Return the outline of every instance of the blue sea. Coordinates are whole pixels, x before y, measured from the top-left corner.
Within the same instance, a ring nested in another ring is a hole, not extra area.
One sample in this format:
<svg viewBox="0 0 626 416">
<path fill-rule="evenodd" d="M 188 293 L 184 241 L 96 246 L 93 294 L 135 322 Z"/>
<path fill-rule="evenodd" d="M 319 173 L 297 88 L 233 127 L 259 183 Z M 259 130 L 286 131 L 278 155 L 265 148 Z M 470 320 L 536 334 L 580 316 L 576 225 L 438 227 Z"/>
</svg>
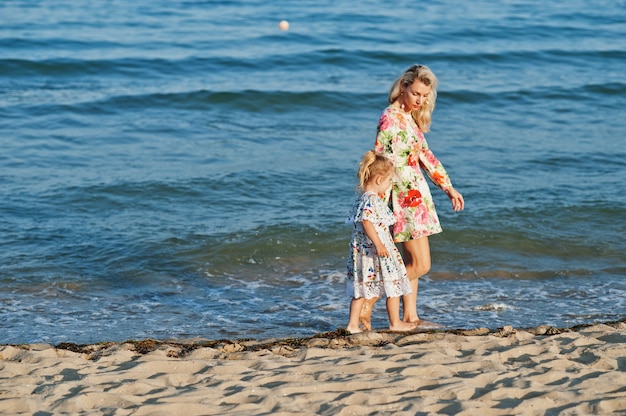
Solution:
<svg viewBox="0 0 626 416">
<path fill-rule="evenodd" d="M 626 309 L 626 0 L 537 1 L 533 0 L 396 2 L 362 1 L 157 0 L 145 1 L 3 0 L 0 7 L 0 343 L 86 343 L 135 339 L 251 339 L 306 337 L 347 326 L 349 300 L 345 293 L 345 271 L 350 229 L 344 222 L 355 197 L 357 161 L 374 143 L 376 125 L 394 78 L 413 63 L 428 65 L 439 78 L 439 95 L 428 142 L 467 201 L 464 212 L 454 213 L 444 192 L 432 187 L 444 232 L 431 237 L 432 271 L 420 280 L 419 316 L 450 328 L 560 326 L 624 320 Z M 376 304 L 373 326 L 383 330 L 388 324 L 383 302 Z M 288 20 L 289 30 L 279 30 L 279 21 Z"/>
</svg>

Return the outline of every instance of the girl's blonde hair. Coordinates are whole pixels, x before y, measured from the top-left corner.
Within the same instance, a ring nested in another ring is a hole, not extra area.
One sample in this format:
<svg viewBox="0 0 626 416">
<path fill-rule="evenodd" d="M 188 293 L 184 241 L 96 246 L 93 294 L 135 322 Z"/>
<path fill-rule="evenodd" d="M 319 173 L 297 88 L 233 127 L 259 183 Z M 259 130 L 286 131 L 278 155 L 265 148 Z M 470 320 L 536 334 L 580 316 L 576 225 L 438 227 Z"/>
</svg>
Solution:
<svg viewBox="0 0 626 416">
<path fill-rule="evenodd" d="M 365 153 L 360 162 L 357 177 L 359 180 L 359 188 L 362 192 L 369 180 L 373 179 L 378 176 L 383 176 L 391 174 L 394 168 L 393 162 L 385 156 L 373 150 L 370 150 Z"/>
<path fill-rule="evenodd" d="M 412 65 L 395 81 L 390 90 L 388 99 L 390 104 L 396 101 L 399 97 L 402 91 L 405 90 L 417 80 L 421 81 L 424 85 L 432 87 L 425 104 L 418 109 L 411 112 L 413 118 L 422 132 L 429 132 L 437 95 L 437 85 L 438 81 L 435 75 L 427 66 L 421 65 Z"/>
</svg>

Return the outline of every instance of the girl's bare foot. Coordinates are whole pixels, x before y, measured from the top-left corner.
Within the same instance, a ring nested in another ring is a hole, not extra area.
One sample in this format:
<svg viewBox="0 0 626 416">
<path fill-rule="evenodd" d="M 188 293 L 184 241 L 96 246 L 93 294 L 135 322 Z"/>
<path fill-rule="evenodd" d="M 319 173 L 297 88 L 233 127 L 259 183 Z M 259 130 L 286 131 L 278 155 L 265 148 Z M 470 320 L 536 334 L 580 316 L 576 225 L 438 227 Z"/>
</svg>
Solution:
<svg viewBox="0 0 626 416">
<path fill-rule="evenodd" d="M 400 320 L 397 324 L 393 325 L 390 324 L 389 329 L 392 331 L 403 331 L 401 332 L 407 331 L 411 331 L 415 329 L 416 329 L 417 325 L 416 323 L 405 322 Z"/>
<path fill-rule="evenodd" d="M 365 330 L 371 330 L 371 320 L 372 308 L 377 299 L 378 298 L 372 299 L 365 299 L 360 313 L 359 320 L 360 324 L 364 327 Z"/>
</svg>

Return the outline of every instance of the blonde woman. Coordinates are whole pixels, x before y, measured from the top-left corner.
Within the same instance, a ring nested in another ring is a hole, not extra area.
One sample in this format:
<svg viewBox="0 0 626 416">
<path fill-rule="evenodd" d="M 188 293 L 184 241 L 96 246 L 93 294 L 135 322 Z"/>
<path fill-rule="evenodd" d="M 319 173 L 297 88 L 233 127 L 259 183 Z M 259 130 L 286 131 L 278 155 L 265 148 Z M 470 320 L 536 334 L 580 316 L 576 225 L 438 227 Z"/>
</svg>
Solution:
<svg viewBox="0 0 626 416">
<path fill-rule="evenodd" d="M 375 150 L 391 159 L 394 165 L 394 173 L 389 198 L 396 221 L 393 228 L 394 242 L 401 244 L 403 257 L 412 289 L 409 299 L 403 297 L 403 321 L 412 323 L 431 324 L 420 320 L 417 311 L 418 278 L 430 270 L 431 260 L 428 236 L 438 233 L 442 231 L 424 172 L 431 181 L 446 193 L 451 201 L 454 211 L 464 210 L 464 198 L 454 187 L 444 167 L 429 148 L 424 135 L 430 128 L 432 114 L 437 96 L 437 78 L 427 66 L 414 65 L 405 70 L 394 83 L 389 94 L 389 105 L 383 112 L 379 120 L 375 145 Z M 367 328 L 371 327 L 370 321 L 372 308 L 377 298 L 364 301 L 360 318 L 361 324 Z"/>
</svg>

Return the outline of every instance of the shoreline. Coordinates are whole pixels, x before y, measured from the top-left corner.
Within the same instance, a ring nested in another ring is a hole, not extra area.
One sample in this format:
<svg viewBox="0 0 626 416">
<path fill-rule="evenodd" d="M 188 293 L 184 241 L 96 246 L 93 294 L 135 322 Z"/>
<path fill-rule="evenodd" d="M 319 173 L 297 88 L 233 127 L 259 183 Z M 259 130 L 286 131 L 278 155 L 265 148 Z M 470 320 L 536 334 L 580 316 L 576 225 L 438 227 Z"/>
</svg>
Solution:
<svg viewBox="0 0 626 416">
<path fill-rule="evenodd" d="M 241 338 L 212 340 L 203 338 L 175 339 L 167 339 L 161 340 L 149 338 L 136 340 L 114 341 L 104 341 L 95 343 L 81 344 L 69 342 L 62 342 L 55 345 L 46 343 L 30 344 L 0 344 L 0 348 L 4 346 L 25 347 L 32 345 L 48 345 L 53 348 L 89 355 L 113 347 L 125 345 L 137 353 L 143 355 L 164 347 L 179 348 L 181 353 L 177 358 L 181 358 L 195 350 L 201 348 L 220 348 L 227 352 L 251 351 L 255 352 L 265 349 L 272 350 L 278 347 L 287 347 L 294 350 L 313 347 L 322 348 L 344 348 L 361 345 L 365 346 L 379 346 L 388 343 L 393 343 L 405 337 L 418 334 L 450 334 L 464 336 L 489 336 L 504 337 L 520 331 L 526 332 L 535 336 L 547 336 L 579 331 L 597 325 L 605 325 L 617 329 L 626 324 L 626 316 L 620 320 L 577 325 L 570 327 L 556 327 L 547 325 L 525 328 L 515 328 L 509 325 L 493 329 L 483 327 L 472 329 L 448 329 L 418 328 L 414 331 L 402 332 L 396 332 L 385 329 L 375 329 L 354 334 L 342 329 L 320 333 L 307 337 L 271 338 L 263 339 Z M 236 347 L 226 347 L 231 345 Z"/>
<path fill-rule="evenodd" d="M 151 339 L 83 345 L 64 343 L 54 346 L 47 344 L 0 345 L 0 413 L 19 415 L 47 411 L 51 414 L 170 415 L 257 414 L 428 414 L 480 414 L 484 416 L 516 414 L 604 414 L 626 412 L 626 340 L 625 320 L 581 325 L 568 328 L 542 326 L 527 328 L 432 329 L 405 333 L 375 330 L 352 335 L 341 329 L 304 338 L 213 340 L 197 339 L 156 341 Z"/>
</svg>

